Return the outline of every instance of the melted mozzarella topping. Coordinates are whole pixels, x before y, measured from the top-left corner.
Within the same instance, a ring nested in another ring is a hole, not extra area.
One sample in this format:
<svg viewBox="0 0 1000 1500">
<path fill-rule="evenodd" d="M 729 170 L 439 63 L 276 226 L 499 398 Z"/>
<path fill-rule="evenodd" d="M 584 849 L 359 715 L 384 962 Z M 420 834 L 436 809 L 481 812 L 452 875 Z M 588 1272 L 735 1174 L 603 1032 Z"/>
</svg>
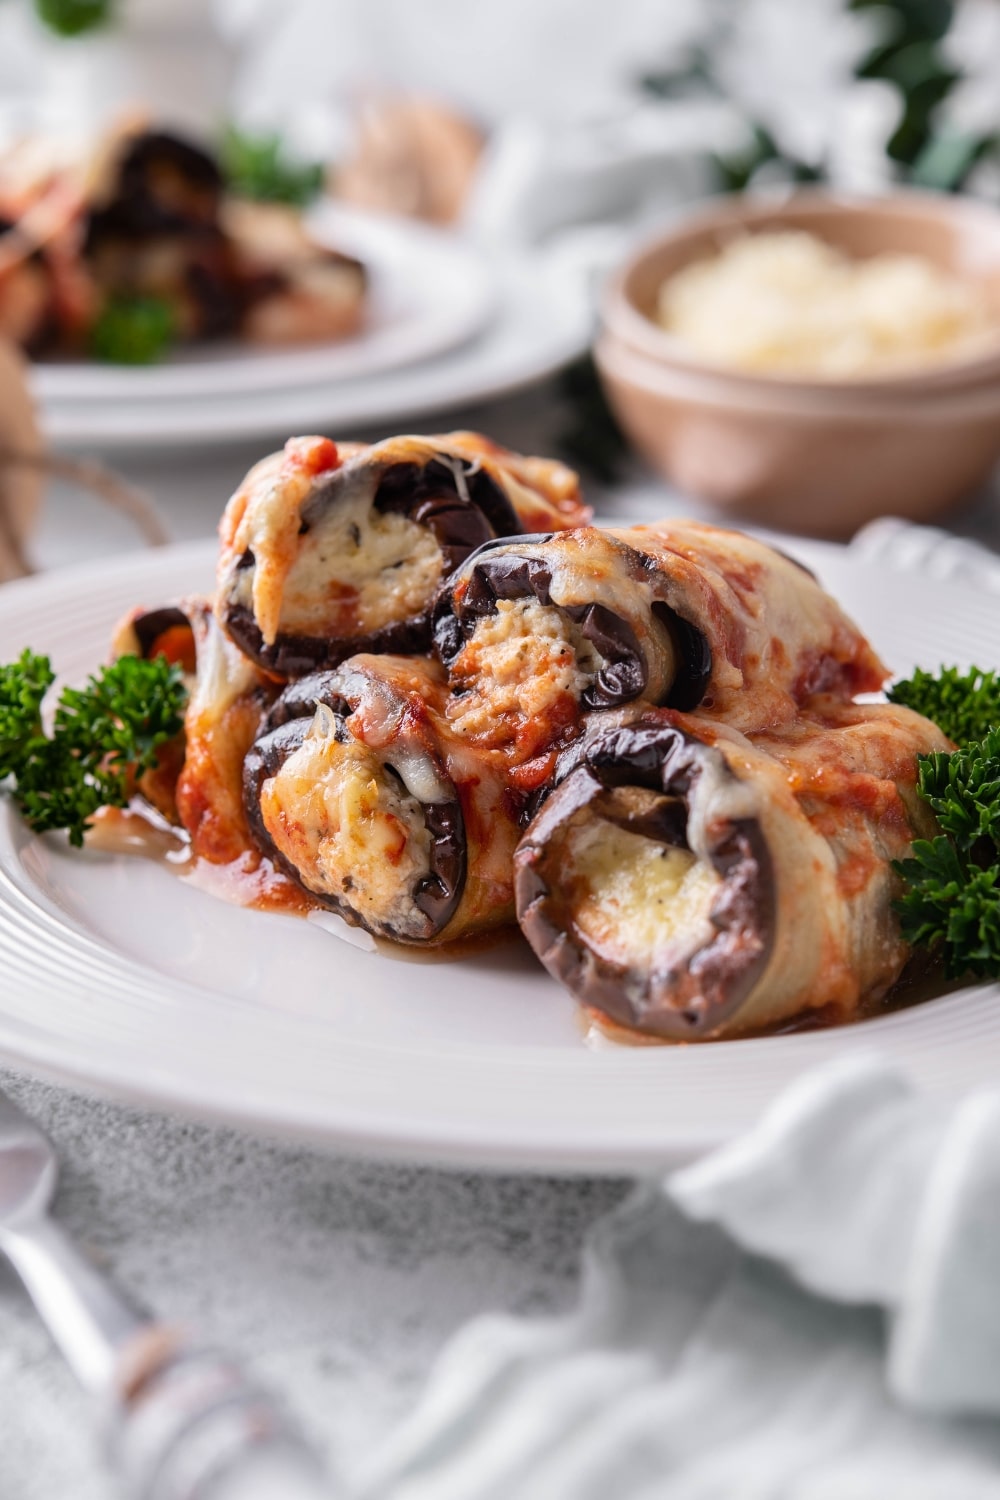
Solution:
<svg viewBox="0 0 1000 1500">
<path fill-rule="evenodd" d="M 709 913 L 723 882 L 712 866 L 687 849 L 668 846 L 604 821 L 591 819 L 569 830 L 564 854 L 574 889 L 573 918 L 575 926 L 598 953 L 615 962 L 647 967 L 666 950 L 681 944 L 689 952 L 710 942 L 714 932 Z"/>
<path fill-rule="evenodd" d="M 426 825 L 422 805 L 366 747 L 353 739 L 341 744 L 329 732 L 332 715 L 318 714 L 303 743 L 263 785 L 260 805 L 264 823 L 277 848 L 293 863 L 310 889 L 342 899 L 369 925 L 419 937 L 424 932 L 427 917 L 413 904 L 412 893 L 418 881 L 429 872 L 432 837 Z"/>
<path fill-rule="evenodd" d="M 496 611 L 479 621 L 472 636 L 452 666 L 452 680 L 459 688 L 467 684 L 468 690 L 449 699 L 447 713 L 457 733 L 480 742 L 499 745 L 517 738 L 521 725 L 533 721 L 543 728 L 554 720 L 556 729 L 566 720 L 560 710 L 568 703 L 575 706 L 598 673 L 603 659 L 575 625 L 559 611 L 532 598 L 498 601 Z"/>
</svg>

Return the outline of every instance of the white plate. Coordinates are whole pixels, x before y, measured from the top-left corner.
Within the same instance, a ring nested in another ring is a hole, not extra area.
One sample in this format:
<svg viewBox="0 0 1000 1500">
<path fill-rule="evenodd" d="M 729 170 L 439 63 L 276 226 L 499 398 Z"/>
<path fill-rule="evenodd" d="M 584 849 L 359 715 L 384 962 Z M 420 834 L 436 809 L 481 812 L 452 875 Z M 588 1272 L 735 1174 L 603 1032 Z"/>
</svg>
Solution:
<svg viewBox="0 0 1000 1500">
<path fill-rule="evenodd" d="M 232 397 L 247 393 L 267 393 L 305 384 L 330 383 L 365 378 L 436 356 L 467 341 L 483 329 L 495 308 L 495 277 L 481 252 L 455 236 L 405 219 L 367 214 L 326 203 L 310 216 L 318 238 L 363 260 L 371 275 L 370 312 L 366 329 L 356 337 L 310 346 L 279 349 L 232 342 L 179 352 L 161 364 L 149 367 L 123 367 L 83 361 L 35 364 L 33 387 L 43 406 L 57 402 L 94 403 L 121 401 L 137 403 Z"/>
<path fill-rule="evenodd" d="M 145 861 L 70 852 L 54 838 L 32 838 L 8 807 L 0 810 L 0 1057 L 138 1101 L 302 1136 L 344 1149 L 474 1165 L 585 1170 L 648 1169 L 692 1155 L 742 1129 L 803 1068 L 857 1047 L 880 1047 L 936 1094 L 993 1081 L 1000 1066 L 1000 993 L 995 985 L 978 986 L 853 1028 L 704 1046 L 597 1049 L 585 1044 L 574 1005 L 516 941 L 474 957 L 442 963 L 365 953 L 297 919 L 235 909 Z M 18 584 L 0 590 L 0 659 L 8 660 L 26 644 L 51 652 L 61 671 L 78 678 L 104 655 L 111 622 L 123 608 L 208 584 L 213 548 L 201 543 Z M 1000 632 L 1000 600 L 951 585 L 859 565 L 839 548 L 794 544 L 897 668 L 953 662 L 993 665 Z"/>
<path fill-rule="evenodd" d="M 556 257 L 535 255 L 496 263 L 497 309 L 480 336 L 445 355 L 367 378 L 341 382 L 319 381 L 276 391 L 157 402 L 141 401 L 90 402 L 52 399 L 44 403 L 42 417 L 46 435 L 53 444 L 135 448 L 177 442 L 213 443 L 318 430 L 345 436 L 358 429 L 415 418 L 495 398 L 539 381 L 583 352 L 592 336 L 592 301 L 584 283 Z"/>
</svg>

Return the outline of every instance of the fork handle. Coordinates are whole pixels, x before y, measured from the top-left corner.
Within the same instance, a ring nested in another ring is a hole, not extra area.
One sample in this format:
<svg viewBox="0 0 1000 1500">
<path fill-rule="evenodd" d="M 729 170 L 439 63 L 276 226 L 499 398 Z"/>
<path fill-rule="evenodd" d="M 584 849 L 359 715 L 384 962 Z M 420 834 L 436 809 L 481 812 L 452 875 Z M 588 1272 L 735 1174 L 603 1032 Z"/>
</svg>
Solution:
<svg viewBox="0 0 1000 1500">
<path fill-rule="evenodd" d="M 109 1445 L 111 1458 L 133 1500 L 333 1500 L 319 1462 L 280 1406 L 236 1361 L 219 1352 L 184 1344 L 168 1329 L 150 1324 L 134 1346 L 123 1351 Z"/>
<path fill-rule="evenodd" d="M 319 1463 L 277 1402 L 233 1358 L 189 1344 L 178 1331 L 141 1317 L 79 1251 L 54 1220 L 39 1217 L 0 1232 L 0 1248 L 17 1271 L 42 1318 L 81 1384 L 105 1405 L 110 1459 L 123 1478 L 129 1500 L 331 1500 Z"/>
<path fill-rule="evenodd" d="M 103 1395 L 113 1385 L 121 1351 L 141 1333 L 145 1322 L 81 1253 L 53 1219 L 38 1216 L 12 1230 L 0 1230 L 0 1246 L 19 1275 L 36 1308 L 81 1385 L 94 1394 Z"/>
</svg>

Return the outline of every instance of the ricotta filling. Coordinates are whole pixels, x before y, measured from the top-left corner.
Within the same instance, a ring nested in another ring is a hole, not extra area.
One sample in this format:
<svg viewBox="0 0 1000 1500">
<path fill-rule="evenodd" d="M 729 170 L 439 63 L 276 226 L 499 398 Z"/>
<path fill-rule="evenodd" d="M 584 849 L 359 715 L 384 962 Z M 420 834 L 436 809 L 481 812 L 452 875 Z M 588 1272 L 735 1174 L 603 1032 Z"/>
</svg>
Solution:
<svg viewBox="0 0 1000 1500">
<path fill-rule="evenodd" d="M 423 804 L 371 750 L 356 740 L 338 741 L 330 731 L 332 714 L 318 714 L 304 742 L 262 786 L 260 805 L 263 821 L 277 849 L 295 866 L 307 888 L 343 901 L 370 927 L 412 936 L 422 936 L 427 920 L 412 898 L 418 882 L 431 871 L 432 836 L 426 825 Z"/>
<path fill-rule="evenodd" d="M 380 513 L 372 507 L 373 476 L 365 474 L 365 483 L 352 485 L 298 540 L 295 556 L 282 580 L 278 630 L 286 633 L 325 636 L 367 634 L 426 612 L 442 578 L 444 557 L 431 531 L 397 512 Z M 252 607 L 254 596 L 253 571 L 247 568 L 237 579 L 237 601 Z M 261 566 L 260 540 L 254 548 L 257 569 Z"/>
<path fill-rule="evenodd" d="M 675 847 L 626 830 L 604 820 L 590 818 L 568 830 L 564 856 L 574 893 L 572 916 L 575 927 L 598 955 L 614 963 L 645 969 L 659 967 L 658 960 L 677 959 L 677 947 L 690 954 L 709 943 L 716 932 L 710 914 L 723 882 L 713 866 L 686 848 Z"/>
<path fill-rule="evenodd" d="M 526 726 L 533 726 L 540 743 L 545 740 L 548 726 L 557 731 L 572 717 L 586 688 L 593 683 L 605 660 L 574 623 L 559 610 L 531 598 L 497 601 L 496 611 L 478 621 L 473 634 L 451 666 L 451 678 L 455 688 L 446 709 L 456 733 L 475 742 L 499 747 L 521 740 Z"/>
</svg>

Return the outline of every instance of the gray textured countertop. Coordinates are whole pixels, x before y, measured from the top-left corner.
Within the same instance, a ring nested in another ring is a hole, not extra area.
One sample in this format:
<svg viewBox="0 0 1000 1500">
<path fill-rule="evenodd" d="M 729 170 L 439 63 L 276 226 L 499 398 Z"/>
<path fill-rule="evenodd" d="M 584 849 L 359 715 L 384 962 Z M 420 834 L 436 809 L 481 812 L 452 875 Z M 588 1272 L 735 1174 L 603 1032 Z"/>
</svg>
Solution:
<svg viewBox="0 0 1000 1500">
<path fill-rule="evenodd" d="M 57 1211 L 68 1228 L 126 1292 L 164 1317 L 242 1354 L 288 1401 L 316 1442 L 351 1467 L 408 1408 L 441 1344 L 470 1316 L 494 1308 L 525 1314 L 559 1310 L 573 1301 L 581 1239 L 588 1224 L 622 1195 L 622 1182 L 457 1174 L 345 1160 L 87 1098 L 6 1072 L 0 1084 L 50 1132 L 64 1162 Z M 100 1463 L 99 1443 L 90 1411 L 12 1276 L 0 1268 L 0 1494 L 7 1500 L 110 1500 L 115 1492 Z"/>
</svg>

